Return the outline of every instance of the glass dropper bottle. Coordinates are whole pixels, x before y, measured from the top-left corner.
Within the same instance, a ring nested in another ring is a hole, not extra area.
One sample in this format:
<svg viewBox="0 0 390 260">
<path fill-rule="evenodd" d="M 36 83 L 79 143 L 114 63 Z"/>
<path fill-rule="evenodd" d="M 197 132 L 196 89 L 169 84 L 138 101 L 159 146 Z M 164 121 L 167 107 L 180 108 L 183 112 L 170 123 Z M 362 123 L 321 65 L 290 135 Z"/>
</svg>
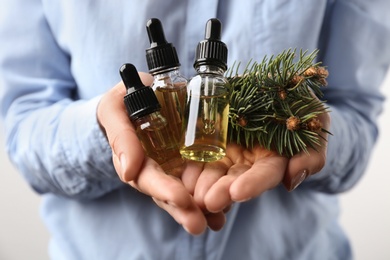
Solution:
<svg viewBox="0 0 390 260">
<path fill-rule="evenodd" d="M 227 68 L 227 47 L 221 40 L 221 22 L 217 19 L 211 19 L 206 23 L 205 34 L 205 39 L 199 43 L 196 49 L 196 59 L 194 64 L 197 74 L 190 81 L 187 87 L 187 96 L 185 118 L 183 126 L 184 132 L 182 139 L 180 152 L 184 158 L 197 161 L 209 162 L 221 159 L 226 155 L 226 149 L 228 125 L 229 99 L 229 84 L 224 75 Z"/>
<path fill-rule="evenodd" d="M 153 18 L 147 21 L 146 28 L 150 43 L 150 48 L 146 49 L 146 58 L 149 70 L 149 73 L 153 75 L 154 81 L 151 87 L 153 88 L 161 106 L 161 114 L 167 119 L 169 128 L 172 132 L 179 146 L 179 144 L 182 133 L 182 123 L 184 112 L 186 93 L 187 80 L 180 72 L 180 64 L 176 50 L 172 43 L 168 43 L 165 37 L 162 25 L 159 19 Z"/>
<path fill-rule="evenodd" d="M 161 107 L 153 90 L 149 87 L 144 86 L 140 79 L 137 71 L 134 65 L 130 64 L 123 64 L 120 69 L 120 74 L 126 88 L 127 93 L 124 98 L 124 102 L 131 121 L 136 128 L 136 133 L 144 149 L 147 156 L 155 160 L 162 168 L 167 173 L 179 177 L 183 169 L 185 160 L 181 156 L 179 152 L 179 147 L 172 133 L 167 126 L 167 120 L 161 115 L 160 111 Z"/>
</svg>

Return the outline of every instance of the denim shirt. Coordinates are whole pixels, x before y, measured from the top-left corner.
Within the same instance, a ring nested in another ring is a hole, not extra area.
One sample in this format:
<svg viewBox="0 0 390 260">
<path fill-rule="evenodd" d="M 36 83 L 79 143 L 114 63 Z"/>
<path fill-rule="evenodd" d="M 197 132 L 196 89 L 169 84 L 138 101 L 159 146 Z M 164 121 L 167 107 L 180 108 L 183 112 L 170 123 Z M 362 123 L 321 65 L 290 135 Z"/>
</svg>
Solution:
<svg viewBox="0 0 390 260">
<path fill-rule="evenodd" d="M 64 0 L 3 0 L 0 10 L 0 110 L 6 133 L 6 148 L 11 160 L 34 189 L 43 196 L 41 212 L 44 221 L 52 236 L 48 252 L 52 259 L 310 259 L 350 259 L 352 255 L 347 239 L 336 221 L 339 213 L 336 194 L 351 188 L 362 176 L 377 136 L 376 120 L 382 109 L 383 99 L 379 89 L 390 61 L 390 21 L 387 13 L 390 9 L 389 1 L 339 0 L 247 0 L 243 1 L 191 0 L 140 1 Z M 236 203 L 228 214 L 226 226 L 219 232 L 208 230 L 200 236 L 191 236 L 164 211 L 156 206 L 151 199 L 121 182 L 115 172 L 112 162 L 112 152 L 96 120 L 96 108 L 102 94 L 120 81 L 118 70 L 123 63 L 131 62 L 141 71 L 147 71 L 145 49 L 149 47 L 145 26 L 147 20 L 153 17 L 159 18 L 162 22 L 167 40 L 175 45 L 182 65 L 181 72 L 188 77 L 194 75 L 193 65 L 196 45 L 204 36 L 205 22 L 215 16 L 222 21 L 222 40 L 227 44 L 229 51 L 228 66 L 238 61 L 245 65 L 251 59 L 260 61 L 266 56 L 277 54 L 286 49 L 320 50 L 318 58 L 329 70 L 328 86 L 323 90 L 331 112 L 332 123 L 326 164 L 322 171 L 306 180 L 299 188 L 290 193 L 280 186 L 244 203 Z"/>
</svg>

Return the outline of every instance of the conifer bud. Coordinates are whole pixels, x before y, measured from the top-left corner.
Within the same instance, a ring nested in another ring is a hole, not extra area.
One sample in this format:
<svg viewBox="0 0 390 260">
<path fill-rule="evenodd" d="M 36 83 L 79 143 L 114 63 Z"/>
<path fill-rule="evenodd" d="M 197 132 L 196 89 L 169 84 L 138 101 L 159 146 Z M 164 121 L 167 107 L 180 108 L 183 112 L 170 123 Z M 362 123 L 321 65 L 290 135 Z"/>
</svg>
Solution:
<svg viewBox="0 0 390 260">
<path fill-rule="evenodd" d="M 330 75 L 329 74 L 328 70 L 323 67 L 317 67 L 317 75 L 322 78 L 326 78 Z"/>
<path fill-rule="evenodd" d="M 283 89 L 282 89 L 278 91 L 279 98 L 282 100 L 285 100 L 287 97 L 287 92 Z"/>
<path fill-rule="evenodd" d="M 305 71 L 304 71 L 303 75 L 306 77 L 312 77 L 317 75 L 317 71 L 315 67 L 310 67 Z"/>
<path fill-rule="evenodd" d="M 312 118 L 307 124 L 307 128 L 311 131 L 318 131 L 322 129 L 322 125 L 321 121 L 317 118 Z"/>
<path fill-rule="evenodd" d="M 290 83 L 292 88 L 293 87 L 294 87 L 299 84 L 304 80 L 304 77 L 300 75 L 294 75 L 291 80 Z"/>
<path fill-rule="evenodd" d="M 246 118 L 244 117 L 246 116 L 240 115 L 239 115 L 238 119 L 238 123 L 241 127 L 245 127 L 246 126 L 248 122 Z"/>
<path fill-rule="evenodd" d="M 300 128 L 300 120 L 299 118 L 295 116 L 293 116 L 289 117 L 286 121 L 286 125 L 287 129 L 292 131 L 299 130 Z"/>
</svg>

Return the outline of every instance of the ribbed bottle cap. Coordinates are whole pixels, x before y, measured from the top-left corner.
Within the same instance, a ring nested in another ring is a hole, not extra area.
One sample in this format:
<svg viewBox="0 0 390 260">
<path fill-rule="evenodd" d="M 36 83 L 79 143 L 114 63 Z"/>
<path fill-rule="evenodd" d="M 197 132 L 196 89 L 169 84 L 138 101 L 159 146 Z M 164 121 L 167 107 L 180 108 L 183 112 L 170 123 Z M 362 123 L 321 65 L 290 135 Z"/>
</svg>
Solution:
<svg viewBox="0 0 390 260">
<path fill-rule="evenodd" d="M 228 51 L 227 47 L 225 43 L 221 41 L 221 27 L 222 27 L 221 23 L 218 19 L 214 18 L 207 21 L 205 31 L 205 39 L 199 43 L 196 49 L 196 59 L 194 63 L 194 68 L 204 64 L 213 65 L 219 66 L 225 70 L 227 69 L 227 63 Z"/>
<path fill-rule="evenodd" d="M 150 48 L 146 49 L 146 58 L 150 74 L 152 74 L 172 68 L 180 66 L 180 64 L 175 47 L 170 43 L 167 42 L 164 33 L 162 25 L 159 19 L 153 18 L 147 22 L 146 27 L 150 43 Z"/>
<path fill-rule="evenodd" d="M 137 70 L 134 65 L 130 64 L 123 64 L 120 69 L 120 74 L 123 81 L 126 87 L 127 93 L 124 98 L 124 102 L 129 116 L 131 120 L 135 120 L 159 110 L 161 107 L 155 94 L 152 88 L 144 86 L 138 74 Z"/>
</svg>

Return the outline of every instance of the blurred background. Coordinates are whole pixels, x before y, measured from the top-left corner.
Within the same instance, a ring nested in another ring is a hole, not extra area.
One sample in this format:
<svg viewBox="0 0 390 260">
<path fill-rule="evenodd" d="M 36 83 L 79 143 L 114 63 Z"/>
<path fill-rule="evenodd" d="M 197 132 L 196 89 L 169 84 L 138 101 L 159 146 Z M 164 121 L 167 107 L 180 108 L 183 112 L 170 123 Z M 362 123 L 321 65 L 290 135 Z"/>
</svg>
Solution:
<svg viewBox="0 0 390 260">
<path fill-rule="evenodd" d="M 365 260 L 369 259 L 382 260 L 390 260 L 390 186 L 390 163 L 390 159 L 388 155 L 390 150 L 390 101 L 386 100 L 385 110 L 380 119 L 380 137 L 371 159 L 369 167 L 365 175 L 355 188 L 341 196 L 341 206 L 342 210 L 341 223 L 351 240 L 356 260 Z M 4 137 L 0 132 L 0 260 L 18 260 L 22 259 L 37 260 L 48 260 L 47 249 L 49 235 L 41 221 L 39 214 L 39 208 L 40 198 L 30 188 L 9 162 L 4 151 Z M 382 88 L 386 98 L 390 99 L 390 72 Z"/>
</svg>

